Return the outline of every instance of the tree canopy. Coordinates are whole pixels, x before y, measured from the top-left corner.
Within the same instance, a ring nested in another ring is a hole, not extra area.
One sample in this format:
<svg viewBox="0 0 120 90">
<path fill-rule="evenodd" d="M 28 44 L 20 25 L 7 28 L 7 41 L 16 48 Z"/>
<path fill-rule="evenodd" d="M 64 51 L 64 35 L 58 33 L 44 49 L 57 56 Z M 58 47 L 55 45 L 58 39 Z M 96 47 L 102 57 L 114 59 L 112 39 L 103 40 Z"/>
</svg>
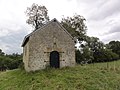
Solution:
<svg viewBox="0 0 120 90">
<path fill-rule="evenodd" d="M 108 47 L 107 48 L 111 49 L 114 53 L 118 54 L 120 58 L 120 41 L 110 41 L 107 45 Z"/>
<path fill-rule="evenodd" d="M 0 71 L 3 71 L 7 69 L 15 69 L 19 67 L 22 63 L 22 54 L 15 53 L 7 55 L 8 54 L 5 54 L 0 48 Z M 2 55 L 1 53 L 2 51 Z"/>
<path fill-rule="evenodd" d="M 82 16 L 80 15 L 76 15 L 78 14 L 74 15 L 73 17 L 62 18 L 61 24 L 62 24 L 65 29 L 66 27 L 66 30 L 77 40 L 75 41 L 79 40 L 77 41 L 83 41 L 85 37 L 86 33 L 87 27 L 85 24 L 86 19 Z"/>
<path fill-rule="evenodd" d="M 27 21 L 26 22 L 34 27 L 35 30 L 42 26 L 42 25 L 47 24 L 45 23 L 49 21 L 48 11 L 46 7 L 44 6 L 43 6 L 33 3 L 31 7 L 27 7 L 26 14 L 28 17 Z"/>
<path fill-rule="evenodd" d="M 0 56 L 3 56 L 5 54 L 2 50 L 1 48 L 0 50 Z"/>
</svg>

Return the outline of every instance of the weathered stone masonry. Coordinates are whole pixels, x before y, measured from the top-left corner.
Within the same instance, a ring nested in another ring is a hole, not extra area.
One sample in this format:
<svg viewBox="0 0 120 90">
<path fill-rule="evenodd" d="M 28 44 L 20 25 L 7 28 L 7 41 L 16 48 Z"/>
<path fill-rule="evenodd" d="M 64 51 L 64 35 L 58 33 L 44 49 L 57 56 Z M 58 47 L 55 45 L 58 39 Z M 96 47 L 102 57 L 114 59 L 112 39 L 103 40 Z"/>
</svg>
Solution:
<svg viewBox="0 0 120 90">
<path fill-rule="evenodd" d="M 25 70 L 29 72 L 29 71 L 33 71 L 43 69 L 47 67 L 45 66 L 50 66 L 50 53 L 54 51 L 55 51 L 59 53 L 59 65 L 61 69 L 61 67 L 70 66 L 74 66 L 75 64 L 75 52 L 74 45 L 75 45 L 74 41 L 72 37 L 60 24 L 56 19 L 53 19 L 53 20 L 49 22 L 45 25 L 37 30 L 34 31 L 30 34 L 26 36 L 24 40 L 22 45 L 23 47 L 23 61 L 25 66 Z"/>
</svg>

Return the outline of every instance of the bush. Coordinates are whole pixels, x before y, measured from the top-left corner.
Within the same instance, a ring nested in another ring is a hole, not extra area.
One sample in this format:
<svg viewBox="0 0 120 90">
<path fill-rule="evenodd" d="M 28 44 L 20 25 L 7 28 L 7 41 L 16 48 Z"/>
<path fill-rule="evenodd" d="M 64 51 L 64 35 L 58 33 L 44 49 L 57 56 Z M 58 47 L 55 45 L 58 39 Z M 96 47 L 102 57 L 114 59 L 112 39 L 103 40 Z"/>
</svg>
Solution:
<svg viewBox="0 0 120 90">
<path fill-rule="evenodd" d="M 96 62 L 107 62 L 117 60 L 119 59 L 119 55 L 118 55 L 110 50 L 111 49 L 103 49 L 97 50 L 94 52 L 93 52 L 86 48 L 84 48 L 80 51 L 81 50 L 76 50 L 76 62 L 79 64 L 93 63 Z"/>
<path fill-rule="evenodd" d="M 105 62 L 117 60 L 119 59 L 119 55 L 118 55 L 110 50 L 108 49 L 102 49 L 98 51 L 97 51 L 93 54 L 94 58 L 94 61 L 97 62 Z"/>
<path fill-rule="evenodd" d="M 76 61 L 78 64 L 82 64 L 91 63 L 94 57 L 93 58 L 92 53 L 88 48 L 84 48 L 82 51 L 78 50 L 76 50 L 75 54 L 76 52 Z"/>
<path fill-rule="evenodd" d="M 4 55 L 0 56 L 0 70 L 2 71 L 8 69 L 9 69 L 9 70 L 18 68 L 19 66 L 22 62 L 22 54 L 21 56 L 19 55 L 14 56 L 10 55 L 5 55 L 3 56 Z"/>
</svg>

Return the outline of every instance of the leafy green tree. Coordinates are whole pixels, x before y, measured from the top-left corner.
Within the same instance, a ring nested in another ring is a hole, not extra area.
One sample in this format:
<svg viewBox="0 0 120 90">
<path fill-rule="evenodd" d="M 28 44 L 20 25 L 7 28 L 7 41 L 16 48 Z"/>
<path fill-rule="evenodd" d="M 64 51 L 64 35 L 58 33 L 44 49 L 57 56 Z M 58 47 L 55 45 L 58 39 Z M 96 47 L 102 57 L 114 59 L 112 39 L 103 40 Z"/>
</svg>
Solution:
<svg viewBox="0 0 120 90">
<path fill-rule="evenodd" d="M 14 53 L 10 55 L 5 54 L 7 55 L 2 55 L 4 54 L 0 55 L 0 71 L 5 71 L 3 70 L 9 69 L 9 70 L 18 68 L 22 62 L 22 54 Z M 2 53 L 4 53 L 3 51 Z M 1 51 L 2 51 L 2 50 L 1 49 Z"/>
<path fill-rule="evenodd" d="M 82 51 L 83 53 L 82 54 L 84 58 L 83 61 L 85 61 L 87 63 L 91 63 L 93 61 L 94 57 L 93 58 L 93 53 L 88 46 L 84 46 L 86 47 L 83 47 Z"/>
<path fill-rule="evenodd" d="M 116 53 L 112 52 L 112 50 L 106 48 L 106 49 L 103 50 L 103 54 L 106 58 L 107 59 L 103 61 L 107 61 L 105 62 L 110 61 L 118 60 L 119 57 Z"/>
<path fill-rule="evenodd" d="M 75 53 L 76 59 L 76 63 L 80 63 L 79 64 L 82 62 L 83 58 L 82 54 L 81 54 L 80 50 L 76 49 Z"/>
<path fill-rule="evenodd" d="M 4 56 L 5 54 L 0 48 L 0 56 Z"/>
<path fill-rule="evenodd" d="M 84 40 L 86 34 L 87 26 L 85 24 L 86 19 L 82 16 L 75 14 L 77 15 L 75 15 L 72 17 L 62 18 L 61 24 L 62 24 L 65 29 L 66 27 L 66 29 L 76 40 L 77 41 L 78 40 L 80 42 Z"/>
<path fill-rule="evenodd" d="M 85 41 L 86 42 L 85 45 L 82 46 L 86 47 L 87 45 L 88 49 L 87 53 L 88 51 L 92 54 L 88 54 L 89 56 L 89 60 L 90 58 L 91 62 L 96 62 L 97 61 L 97 57 L 101 50 L 105 48 L 104 44 L 99 40 L 100 39 L 96 37 L 92 37 L 86 36 Z"/>
<path fill-rule="evenodd" d="M 11 59 L 8 57 L 4 56 L 0 56 L 0 70 L 3 71 L 7 69 L 9 69 L 9 68 L 11 64 L 12 59 Z"/>
<path fill-rule="evenodd" d="M 94 58 L 93 56 L 93 52 L 90 50 L 88 46 L 84 46 L 83 48 L 79 50 L 80 49 L 76 49 L 76 62 L 82 64 L 91 63 Z"/>
<path fill-rule="evenodd" d="M 94 52 L 101 50 L 99 49 L 104 49 L 105 47 L 104 43 L 99 40 L 99 38 L 95 37 L 91 37 L 87 36 L 86 38 L 87 46 L 89 46 L 90 49 Z"/>
<path fill-rule="evenodd" d="M 87 27 L 85 24 L 86 19 L 82 16 L 80 15 L 76 15 L 78 14 L 74 15 L 73 17 L 62 18 L 61 24 L 62 24 L 64 28 L 68 31 L 75 40 L 76 44 L 77 43 L 79 42 L 81 45 L 84 40 L 85 40 Z M 83 51 L 79 50 L 76 49 L 76 62 L 79 63 L 84 62 L 82 61 L 87 62 L 88 59 L 86 59 L 90 56 L 88 54 L 90 53 L 87 53 L 87 56 L 85 53 L 87 52 L 87 48 L 86 48 L 82 49 L 82 50 Z"/>
<path fill-rule="evenodd" d="M 19 67 L 22 62 L 22 54 L 14 53 L 12 54 L 7 55 L 5 56 L 9 58 L 12 59 L 8 61 L 10 61 L 8 67 L 8 69 L 14 69 Z"/>
<path fill-rule="evenodd" d="M 27 23 L 32 25 L 33 26 L 35 30 L 39 28 L 41 26 L 45 24 L 47 24 L 45 23 L 49 21 L 48 11 L 46 7 L 44 6 L 43 6 L 33 3 L 32 6 L 27 8 L 26 13 L 29 18 L 27 19 Z"/>
<path fill-rule="evenodd" d="M 107 48 L 110 49 L 115 53 L 119 55 L 119 59 L 120 57 L 120 41 L 111 41 L 107 44 Z"/>
</svg>

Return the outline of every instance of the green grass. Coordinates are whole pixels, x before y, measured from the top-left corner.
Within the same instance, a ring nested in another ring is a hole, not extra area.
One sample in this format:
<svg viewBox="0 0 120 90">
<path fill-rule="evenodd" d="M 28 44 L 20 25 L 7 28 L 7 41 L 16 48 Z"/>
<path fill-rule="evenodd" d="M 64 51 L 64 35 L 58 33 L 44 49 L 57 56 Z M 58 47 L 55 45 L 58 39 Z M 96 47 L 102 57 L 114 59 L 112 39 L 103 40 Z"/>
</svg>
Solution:
<svg viewBox="0 0 120 90">
<path fill-rule="evenodd" d="M 28 73 L 23 70 L 18 69 L 14 70 L 10 70 L 5 72 L 0 72 L 0 90 L 120 90 L 120 61 L 114 61 L 116 62 L 102 63 L 91 64 L 83 66 L 77 65 L 74 67 L 68 67 L 60 69 L 49 69 L 41 70 L 36 72 L 32 72 Z"/>
</svg>

